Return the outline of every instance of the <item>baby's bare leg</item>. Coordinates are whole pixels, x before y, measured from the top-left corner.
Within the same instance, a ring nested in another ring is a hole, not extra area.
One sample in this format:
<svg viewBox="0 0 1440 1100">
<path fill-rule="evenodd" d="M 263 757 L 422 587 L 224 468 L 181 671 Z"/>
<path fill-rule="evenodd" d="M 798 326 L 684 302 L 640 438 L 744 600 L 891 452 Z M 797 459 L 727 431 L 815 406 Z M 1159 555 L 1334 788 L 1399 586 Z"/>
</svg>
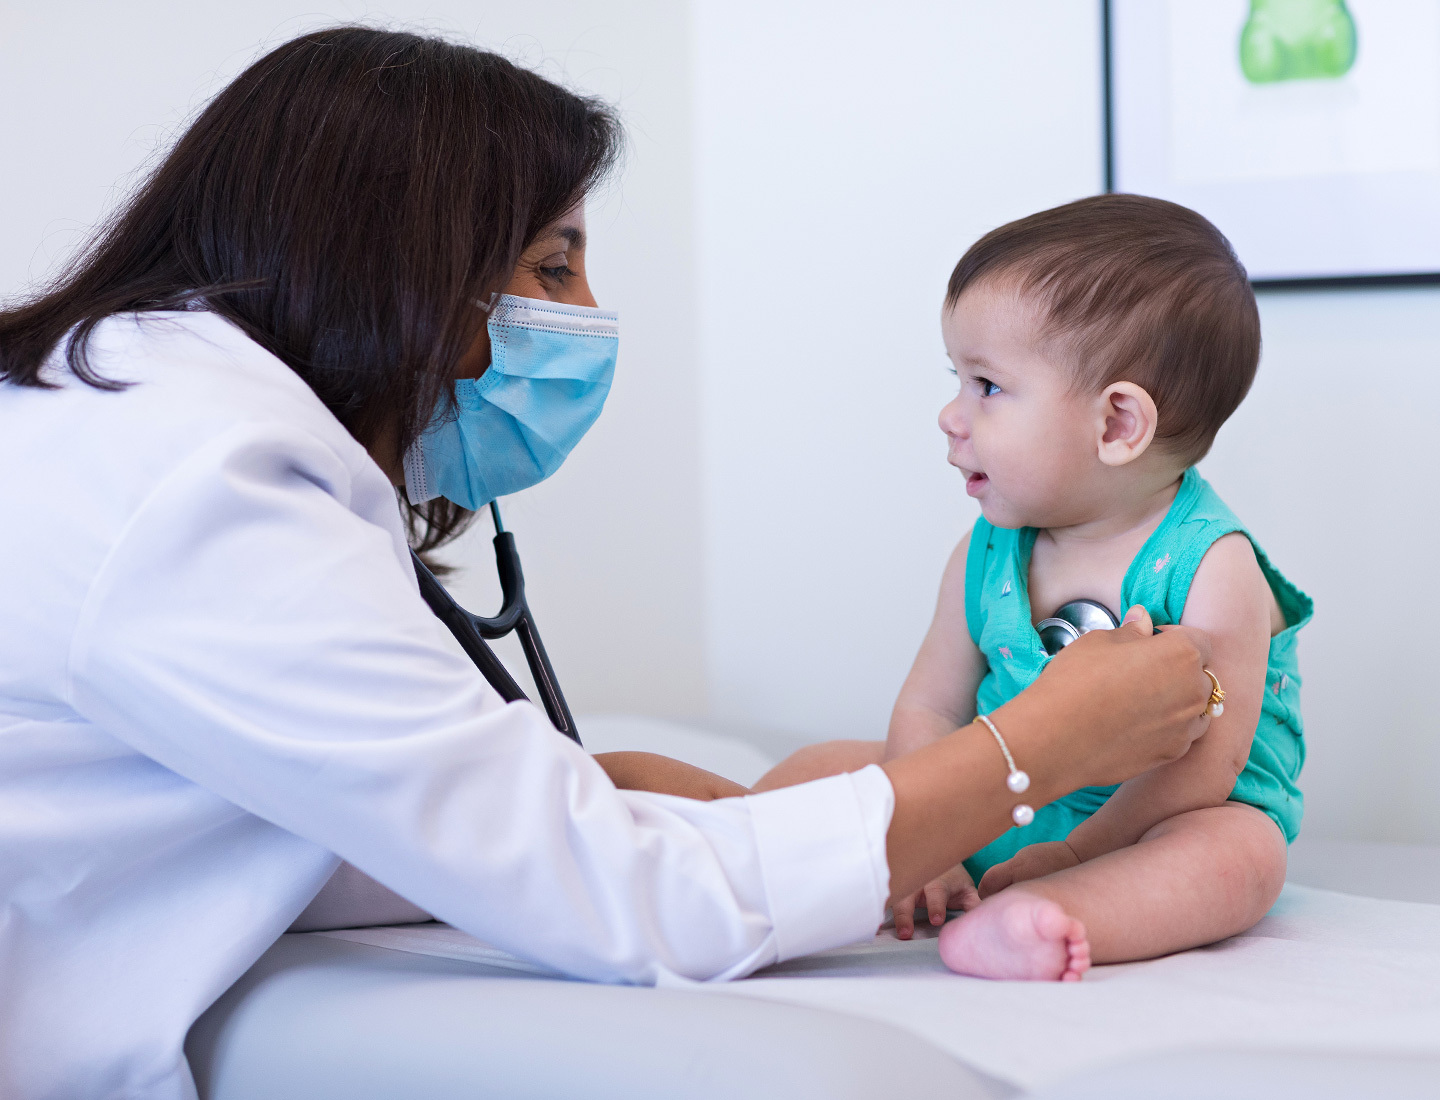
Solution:
<svg viewBox="0 0 1440 1100">
<path fill-rule="evenodd" d="M 1138 843 L 1042 878 L 1022 882 L 993 896 L 956 924 L 972 920 L 989 905 L 1016 891 L 1051 901 L 1085 926 L 1094 962 L 1113 963 L 1149 958 L 1212 943 L 1249 929 L 1271 908 L 1284 883 L 1287 851 L 1284 838 L 1270 817 L 1252 807 L 1234 802 L 1182 814 L 1153 827 Z"/>
<path fill-rule="evenodd" d="M 860 769 L 882 761 L 885 745 L 884 741 L 836 740 L 803 747 L 771 769 L 751 789 L 756 792 L 779 788 Z"/>
<path fill-rule="evenodd" d="M 980 906 L 942 929 L 939 952 L 948 966 L 962 973 L 991 978 L 1071 979 L 1080 977 L 1091 962 L 1114 963 L 1148 958 L 1210 943 L 1249 929 L 1270 908 L 1283 885 L 1286 866 L 1286 842 L 1274 823 L 1262 812 L 1236 802 L 1175 816 L 1153 828 L 1136 844 L 1041 878 L 1022 881 L 987 898 Z"/>
</svg>

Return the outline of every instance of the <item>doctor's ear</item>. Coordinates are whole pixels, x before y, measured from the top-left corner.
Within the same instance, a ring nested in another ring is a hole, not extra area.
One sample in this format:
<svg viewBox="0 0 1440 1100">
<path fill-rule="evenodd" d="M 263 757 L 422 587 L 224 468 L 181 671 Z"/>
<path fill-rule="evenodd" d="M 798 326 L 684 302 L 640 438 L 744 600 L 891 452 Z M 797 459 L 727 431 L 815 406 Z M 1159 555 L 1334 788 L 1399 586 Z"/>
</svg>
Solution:
<svg viewBox="0 0 1440 1100">
<path fill-rule="evenodd" d="M 1110 466 L 1122 466 L 1136 459 L 1146 451 L 1153 440 L 1158 420 L 1155 403 L 1147 391 L 1132 382 L 1122 381 L 1108 386 L 1100 396 L 1101 429 L 1097 443 L 1098 455 L 1101 462 Z"/>
</svg>

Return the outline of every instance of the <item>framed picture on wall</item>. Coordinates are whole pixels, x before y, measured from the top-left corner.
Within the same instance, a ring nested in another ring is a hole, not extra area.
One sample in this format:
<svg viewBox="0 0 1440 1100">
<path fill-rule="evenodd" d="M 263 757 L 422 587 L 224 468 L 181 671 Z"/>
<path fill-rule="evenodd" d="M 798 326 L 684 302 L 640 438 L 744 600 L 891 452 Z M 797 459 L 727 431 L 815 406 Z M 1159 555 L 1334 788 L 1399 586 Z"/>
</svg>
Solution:
<svg viewBox="0 0 1440 1100">
<path fill-rule="evenodd" d="M 1104 0 L 1107 189 L 1163 197 L 1201 211 L 1227 234 L 1257 285 L 1440 282 L 1440 0 Z"/>
</svg>

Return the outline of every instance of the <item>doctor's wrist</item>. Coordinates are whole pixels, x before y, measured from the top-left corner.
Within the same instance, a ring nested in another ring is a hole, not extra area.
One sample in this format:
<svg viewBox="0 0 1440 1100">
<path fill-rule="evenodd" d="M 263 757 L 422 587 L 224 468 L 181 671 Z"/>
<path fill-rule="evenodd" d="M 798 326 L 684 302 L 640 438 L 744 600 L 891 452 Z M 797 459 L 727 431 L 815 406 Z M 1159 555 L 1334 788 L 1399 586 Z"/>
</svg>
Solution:
<svg viewBox="0 0 1440 1100">
<path fill-rule="evenodd" d="M 1008 786 L 1008 769 L 998 746 L 993 749 L 1002 766 L 1000 787 L 1013 803 L 1027 803 L 1036 810 L 1086 784 L 1074 764 L 1072 750 L 1057 732 L 1066 719 L 1056 712 L 1044 692 L 1035 692 L 1032 688 L 989 714 L 990 721 L 1001 733 L 1018 769 L 1028 778 L 1028 786 L 1018 793 Z M 991 736 L 985 727 L 977 723 L 973 728 L 987 737 Z"/>
</svg>

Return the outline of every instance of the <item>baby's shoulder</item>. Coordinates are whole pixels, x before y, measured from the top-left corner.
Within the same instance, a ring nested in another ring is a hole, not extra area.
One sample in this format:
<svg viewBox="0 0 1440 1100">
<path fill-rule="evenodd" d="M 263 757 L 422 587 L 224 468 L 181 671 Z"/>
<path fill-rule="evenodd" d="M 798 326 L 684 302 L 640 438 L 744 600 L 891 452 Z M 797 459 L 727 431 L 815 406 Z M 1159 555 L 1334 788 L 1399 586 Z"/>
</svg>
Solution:
<svg viewBox="0 0 1440 1100">
<path fill-rule="evenodd" d="M 1194 626 L 1213 631 L 1226 629 L 1237 623 L 1257 620 L 1263 616 L 1268 622 L 1270 636 L 1280 633 L 1288 626 L 1276 594 L 1264 573 L 1250 537 L 1242 530 L 1223 535 L 1208 546 L 1195 573 L 1180 620 L 1183 625 Z"/>
<path fill-rule="evenodd" d="M 1124 605 L 1144 604 L 1158 624 L 1180 623 L 1204 561 L 1215 547 L 1225 544 L 1217 561 L 1224 559 L 1223 569 L 1244 571 L 1247 551 L 1253 561 L 1255 553 L 1243 523 L 1193 467 L 1186 471 L 1169 511 L 1130 563 L 1122 588 Z"/>
<path fill-rule="evenodd" d="M 1143 602 L 1159 623 L 1183 623 L 1211 630 L 1224 629 L 1229 615 L 1253 618 L 1259 608 L 1269 623 L 1271 636 L 1304 625 L 1314 615 L 1313 601 L 1280 571 L 1243 521 L 1192 467 L 1186 474 L 1166 522 L 1131 570 L 1127 603 Z"/>
</svg>

